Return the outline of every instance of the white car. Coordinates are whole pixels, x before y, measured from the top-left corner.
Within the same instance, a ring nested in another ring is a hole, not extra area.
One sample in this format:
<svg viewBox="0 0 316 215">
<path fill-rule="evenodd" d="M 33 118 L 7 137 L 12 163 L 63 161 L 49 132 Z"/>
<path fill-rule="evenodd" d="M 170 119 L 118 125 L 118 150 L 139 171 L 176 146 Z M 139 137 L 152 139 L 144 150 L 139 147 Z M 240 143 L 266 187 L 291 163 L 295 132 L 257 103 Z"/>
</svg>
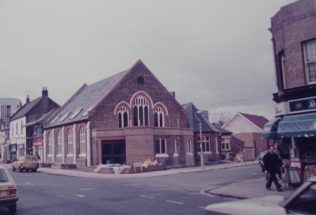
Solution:
<svg viewBox="0 0 316 215">
<path fill-rule="evenodd" d="M 13 179 L 9 173 L 4 167 L 0 166 L 0 207 L 4 207 L 8 208 L 10 212 L 15 213 L 17 208 L 17 207 L 16 203 L 18 199 L 16 189 L 16 185 Z"/>
<path fill-rule="evenodd" d="M 288 214 L 297 215 L 316 215 L 316 176 L 312 177 L 303 184 L 293 193 L 289 197 L 285 198 L 281 196 L 268 196 L 260 198 L 251 199 L 234 201 L 222 203 L 214 204 L 210 205 L 206 207 L 206 214 L 209 215 L 290 215 Z"/>
</svg>

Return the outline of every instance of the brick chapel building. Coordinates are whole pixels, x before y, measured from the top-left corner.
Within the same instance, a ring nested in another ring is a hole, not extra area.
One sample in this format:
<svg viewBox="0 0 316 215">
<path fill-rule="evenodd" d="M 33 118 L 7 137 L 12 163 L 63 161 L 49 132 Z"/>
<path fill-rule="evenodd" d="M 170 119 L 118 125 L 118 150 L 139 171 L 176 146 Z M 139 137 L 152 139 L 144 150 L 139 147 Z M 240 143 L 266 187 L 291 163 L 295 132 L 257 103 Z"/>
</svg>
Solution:
<svg viewBox="0 0 316 215">
<path fill-rule="evenodd" d="M 189 141 L 193 139 L 193 132 L 189 127 L 189 122 L 182 107 L 176 100 L 173 93 L 169 92 L 143 63 L 140 59 L 129 69 L 98 82 L 89 85 L 85 84 L 59 109 L 44 127 L 44 163 L 63 166 L 84 167 L 115 163 L 131 165 L 148 159 L 157 160 L 168 166 L 175 166 L 194 165 L 193 154 L 187 153 Z"/>
</svg>

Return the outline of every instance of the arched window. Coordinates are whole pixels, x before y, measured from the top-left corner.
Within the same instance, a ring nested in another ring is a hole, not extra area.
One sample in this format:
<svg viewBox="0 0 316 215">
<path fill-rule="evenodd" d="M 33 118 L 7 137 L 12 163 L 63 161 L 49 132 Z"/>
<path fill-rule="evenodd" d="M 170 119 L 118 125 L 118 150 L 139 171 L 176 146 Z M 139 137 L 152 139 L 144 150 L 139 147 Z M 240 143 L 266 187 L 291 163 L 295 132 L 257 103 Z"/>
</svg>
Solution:
<svg viewBox="0 0 316 215">
<path fill-rule="evenodd" d="M 57 154 L 61 155 L 62 153 L 62 136 L 60 131 L 57 131 L 57 135 L 56 133 L 57 139 Z"/>
<path fill-rule="evenodd" d="M 52 132 L 48 132 L 47 137 L 47 146 L 46 144 L 47 148 L 47 153 L 48 155 L 52 154 L 53 139 L 53 135 Z"/>
<path fill-rule="evenodd" d="M 154 126 L 157 127 L 164 127 L 165 125 L 164 121 L 166 120 L 164 118 L 165 114 L 162 108 L 158 106 L 158 108 L 157 106 L 154 110 L 155 114 L 154 112 Z"/>
<path fill-rule="evenodd" d="M 73 154 L 73 133 L 71 128 L 70 127 L 67 131 L 67 148 L 66 146 L 67 150 L 67 154 L 69 155 Z"/>
<path fill-rule="evenodd" d="M 128 126 L 128 110 L 126 106 L 121 106 L 120 108 L 119 106 L 117 113 L 118 113 L 119 127 L 119 128 L 123 128 Z"/>
<path fill-rule="evenodd" d="M 141 95 L 136 97 L 133 103 L 133 125 L 136 126 L 148 126 L 149 124 L 149 103 L 147 99 L 143 96 Z"/>
<path fill-rule="evenodd" d="M 79 154 L 86 154 L 86 131 L 84 126 L 81 126 L 79 130 Z"/>
</svg>

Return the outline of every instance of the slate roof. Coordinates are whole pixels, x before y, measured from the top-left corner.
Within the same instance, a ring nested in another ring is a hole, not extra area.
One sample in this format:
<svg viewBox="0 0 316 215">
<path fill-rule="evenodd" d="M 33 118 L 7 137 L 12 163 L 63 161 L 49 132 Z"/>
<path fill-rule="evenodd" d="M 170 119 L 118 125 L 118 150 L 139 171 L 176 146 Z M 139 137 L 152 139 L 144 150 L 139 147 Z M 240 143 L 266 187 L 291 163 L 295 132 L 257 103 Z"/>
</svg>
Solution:
<svg viewBox="0 0 316 215">
<path fill-rule="evenodd" d="M 38 97 L 40 98 L 37 98 L 29 102 L 24 104 L 11 118 L 11 120 L 13 120 L 23 117 L 35 106 L 41 101 L 42 97 Z"/>
<path fill-rule="evenodd" d="M 209 123 L 208 119 L 205 118 L 202 113 L 196 113 L 197 111 L 199 111 L 192 102 L 187 104 L 183 104 L 182 107 L 183 107 L 188 118 L 189 119 L 190 127 L 194 132 L 198 132 L 200 131 L 199 126 L 199 122 L 198 120 L 199 118 L 201 122 L 202 132 L 207 132 L 216 133 L 220 131 L 215 127 L 215 126 L 210 123 Z M 195 118 L 195 112 L 196 116 Z M 197 116 L 198 119 L 196 119 Z"/>
<path fill-rule="evenodd" d="M 50 122 L 45 125 L 45 127 L 52 127 L 84 120 L 88 120 L 88 112 L 90 111 L 109 94 L 112 90 L 139 61 L 132 67 L 128 70 L 122 72 L 109 77 L 97 82 L 90 85 L 84 84 L 64 105 L 55 113 Z"/>
<path fill-rule="evenodd" d="M 43 124 L 52 118 L 52 117 L 56 112 L 57 110 L 58 112 L 59 108 L 54 108 L 56 109 L 52 109 L 48 112 L 44 114 L 38 119 L 34 121 L 32 121 L 26 124 L 27 126 L 32 125 L 38 124 L 39 123 L 43 123 Z"/>
<path fill-rule="evenodd" d="M 258 126 L 259 128 L 263 129 L 265 124 L 268 122 L 268 119 L 262 116 L 257 115 L 253 115 L 239 112 L 240 116 L 241 115 L 250 121 L 254 124 Z"/>
</svg>

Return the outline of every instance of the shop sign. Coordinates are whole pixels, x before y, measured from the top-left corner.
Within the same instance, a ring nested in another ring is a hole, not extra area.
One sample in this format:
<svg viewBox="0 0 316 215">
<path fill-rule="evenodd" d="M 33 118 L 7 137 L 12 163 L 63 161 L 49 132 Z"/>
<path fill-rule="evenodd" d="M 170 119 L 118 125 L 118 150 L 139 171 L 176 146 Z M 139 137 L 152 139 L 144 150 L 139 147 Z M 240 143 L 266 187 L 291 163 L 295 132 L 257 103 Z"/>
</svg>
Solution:
<svg viewBox="0 0 316 215">
<path fill-rule="evenodd" d="M 43 146 L 43 144 L 42 140 L 38 140 L 34 142 L 33 141 L 33 146 Z"/>
<path fill-rule="evenodd" d="M 289 101 L 289 110 L 291 113 L 296 112 L 304 112 L 314 110 L 316 111 L 316 97 L 313 97 L 304 99 L 296 100 Z"/>
</svg>

